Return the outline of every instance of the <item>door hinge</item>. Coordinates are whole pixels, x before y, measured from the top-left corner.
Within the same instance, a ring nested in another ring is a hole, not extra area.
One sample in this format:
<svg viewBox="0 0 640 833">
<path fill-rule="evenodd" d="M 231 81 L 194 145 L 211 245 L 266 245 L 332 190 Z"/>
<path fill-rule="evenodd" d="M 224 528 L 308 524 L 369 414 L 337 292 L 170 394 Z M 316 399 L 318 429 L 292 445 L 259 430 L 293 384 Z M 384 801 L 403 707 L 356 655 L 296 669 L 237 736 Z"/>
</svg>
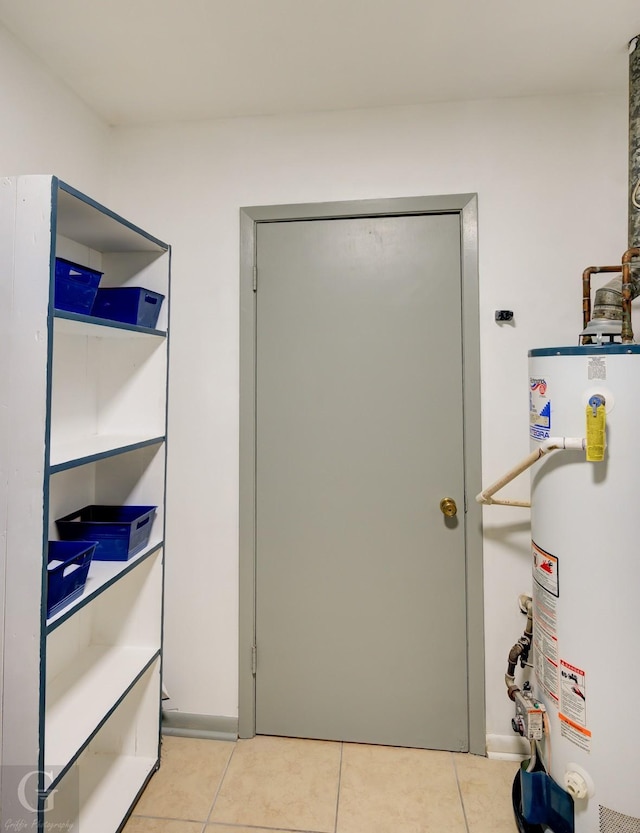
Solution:
<svg viewBox="0 0 640 833">
<path fill-rule="evenodd" d="M 251 649 L 251 665 L 252 673 L 255 677 L 257 670 L 257 646 L 253 645 Z"/>
<path fill-rule="evenodd" d="M 257 265 L 254 265 L 253 270 L 253 291 L 257 293 Z"/>
</svg>

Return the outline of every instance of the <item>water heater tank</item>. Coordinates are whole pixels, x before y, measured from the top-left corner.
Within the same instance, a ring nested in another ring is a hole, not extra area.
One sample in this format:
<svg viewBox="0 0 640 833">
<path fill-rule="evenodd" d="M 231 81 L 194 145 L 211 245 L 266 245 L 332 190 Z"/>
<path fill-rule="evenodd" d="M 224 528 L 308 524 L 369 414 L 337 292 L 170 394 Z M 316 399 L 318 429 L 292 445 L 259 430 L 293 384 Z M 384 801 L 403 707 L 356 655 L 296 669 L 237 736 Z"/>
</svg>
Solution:
<svg viewBox="0 0 640 833">
<path fill-rule="evenodd" d="M 586 462 L 584 451 L 563 451 L 548 455 L 533 469 L 531 505 L 534 633 L 533 642 L 534 691 L 548 713 L 548 739 L 541 746 L 549 776 L 574 796 L 575 833 L 640 833 L 640 733 L 637 709 L 640 677 L 640 346 L 614 344 L 531 350 L 529 354 L 531 450 L 548 437 L 585 437 L 587 412 L 602 396 L 606 413 L 606 450 L 602 462 Z"/>
</svg>

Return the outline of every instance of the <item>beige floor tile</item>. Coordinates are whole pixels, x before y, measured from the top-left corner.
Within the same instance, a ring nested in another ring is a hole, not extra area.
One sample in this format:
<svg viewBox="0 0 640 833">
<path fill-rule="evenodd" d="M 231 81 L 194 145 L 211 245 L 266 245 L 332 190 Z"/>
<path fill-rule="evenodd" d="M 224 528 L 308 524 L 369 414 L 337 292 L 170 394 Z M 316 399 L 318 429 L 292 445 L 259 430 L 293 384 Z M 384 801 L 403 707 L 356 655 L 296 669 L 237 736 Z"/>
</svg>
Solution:
<svg viewBox="0 0 640 833">
<path fill-rule="evenodd" d="M 451 753 L 412 749 L 344 744 L 337 829 L 338 833 L 429 833 L 465 833 L 465 825 Z"/>
<path fill-rule="evenodd" d="M 178 820 L 156 819 L 147 818 L 131 817 L 129 821 L 124 829 L 123 833 L 201 833 L 203 825 L 199 822 L 190 822 Z"/>
<path fill-rule="evenodd" d="M 205 833 L 291 833 L 291 831 L 278 830 L 273 828 L 251 827 L 222 825 L 213 823 L 206 826 Z"/>
<path fill-rule="evenodd" d="M 230 742 L 174 737 L 163 737 L 161 768 L 153 777 L 134 810 L 135 815 L 202 821 L 206 820 L 221 779 L 235 745 Z"/>
<path fill-rule="evenodd" d="M 468 825 L 470 833 L 513 833 L 516 828 L 512 806 L 511 790 L 514 777 L 519 767 L 518 763 L 494 760 L 472 755 L 454 754 L 454 759 Z"/>
<path fill-rule="evenodd" d="M 339 777 L 341 744 L 330 742 L 256 736 L 251 739 L 238 742 L 211 815 L 210 821 L 229 824 L 333 833 L 334 829 Z"/>
</svg>

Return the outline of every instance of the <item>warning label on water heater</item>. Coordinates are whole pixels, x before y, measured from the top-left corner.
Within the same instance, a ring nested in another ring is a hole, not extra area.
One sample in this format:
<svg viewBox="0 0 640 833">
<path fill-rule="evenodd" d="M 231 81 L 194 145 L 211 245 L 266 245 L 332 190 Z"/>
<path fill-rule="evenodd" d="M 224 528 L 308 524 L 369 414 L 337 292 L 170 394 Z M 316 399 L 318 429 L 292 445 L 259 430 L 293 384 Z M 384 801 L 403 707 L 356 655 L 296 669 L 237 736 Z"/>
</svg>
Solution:
<svg viewBox="0 0 640 833">
<path fill-rule="evenodd" d="M 540 441 L 550 438 L 551 422 L 551 403 L 548 393 L 548 387 L 546 379 L 530 377 L 530 435 L 532 439 Z"/>
<path fill-rule="evenodd" d="M 584 671 L 570 664 L 564 660 L 560 660 L 560 710 L 563 715 L 582 727 L 586 727 L 586 676 Z"/>
<path fill-rule="evenodd" d="M 557 629 L 557 611 L 559 591 L 558 576 L 558 559 L 540 548 L 532 540 L 534 622 L 533 635 L 535 664 L 535 672 L 538 682 L 550 698 L 550 703 L 559 706 L 560 687 L 558 670 L 559 666 L 558 636 Z"/>
<path fill-rule="evenodd" d="M 535 582 L 554 596 L 559 598 L 558 558 L 543 550 L 532 541 L 533 569 L 533 578 Z"/>
<path fill-rule="evenodd" d="M 558 661 L 558 641 L 556 636 L 547 631 L 536 616 L 533 631 L 534 657 L 535 658 L 534 669 L 539 684 L 550 697 L 550 701 L 558 708 L 559 700 Z"/>
<path fill-rule="evenodd" d="M 594 357 L 589 357 L 587 366 L 588 370 L 587 376 L 589 380 L 606 380 L 607 376 L 606 360 L 602 357 Z"/>
<path fill-rule="evenodd" d="M 559 714 L 561 735 L 584 751 L 590 754 L 591 748 L 591 731 L 584 728 L 568 718 L 564 714 Z"/>
</svg>

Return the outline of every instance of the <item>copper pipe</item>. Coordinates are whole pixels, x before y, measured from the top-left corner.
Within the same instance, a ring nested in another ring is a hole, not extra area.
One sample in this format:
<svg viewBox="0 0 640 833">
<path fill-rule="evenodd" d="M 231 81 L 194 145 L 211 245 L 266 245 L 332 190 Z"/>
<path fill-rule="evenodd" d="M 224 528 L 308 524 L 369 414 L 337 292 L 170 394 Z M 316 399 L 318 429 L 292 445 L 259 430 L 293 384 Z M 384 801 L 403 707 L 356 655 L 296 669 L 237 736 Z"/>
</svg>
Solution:
<svg viewBox="0 0 640 833">
<path fill-rule="evenodd" d="M 620 272 L 622 267 L 616 266 L 592 266 L 584 270 L 582 278 L 583 294 L 583 329 L 586 328 L 591 319 L 591 274 L 602 273 Z M 592 342 L 590 337 L 585 337 L 585 343 L 587 338 L 589 339 L 588 343 Z"/>
<path fill-rule="evenodd" d="M 633 343 L 634 337 L 631 322 L 631 271 L 630 264 L 633 258 L 640 257 L 640 248 L 635 247 L 627 249 L 622 258 L 622 344 Z"/>
</svg>

